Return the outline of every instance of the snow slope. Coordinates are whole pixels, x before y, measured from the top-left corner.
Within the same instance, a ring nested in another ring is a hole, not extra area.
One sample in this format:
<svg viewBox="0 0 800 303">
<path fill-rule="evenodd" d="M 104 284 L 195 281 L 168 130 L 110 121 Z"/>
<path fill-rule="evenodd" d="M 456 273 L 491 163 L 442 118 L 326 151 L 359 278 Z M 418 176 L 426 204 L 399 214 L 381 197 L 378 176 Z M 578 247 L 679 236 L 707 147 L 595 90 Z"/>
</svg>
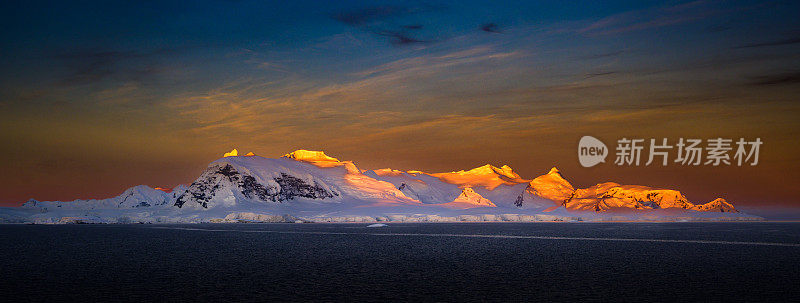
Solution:
<svg viewBox="0 0 800 303">
<path fill-rule="evenodd" d="M 454 208 L 459 209 L 463 209 L 481 207 L 497 207 L 493 202 L 477 193 L 470 187 L 464 187 L 460 195 L 450 202 L 441 204 L 441 206 Z"/>
</svg>

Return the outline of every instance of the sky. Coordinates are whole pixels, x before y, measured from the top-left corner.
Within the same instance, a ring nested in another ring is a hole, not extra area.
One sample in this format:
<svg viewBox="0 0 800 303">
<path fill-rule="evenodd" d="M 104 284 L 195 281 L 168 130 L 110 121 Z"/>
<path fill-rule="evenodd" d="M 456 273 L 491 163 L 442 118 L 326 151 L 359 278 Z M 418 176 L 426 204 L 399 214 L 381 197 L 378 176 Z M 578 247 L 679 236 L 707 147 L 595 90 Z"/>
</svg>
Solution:
<svg viewBox="0 0 800 303">
<path fill-rule="evenodd" d="M 535 178 L 555 166 L 578 188 L 609 181 L 681 190 L 691 201 L 703 203 L 720 196 L 744 208 L 800 206 L 800 121 L 800 3 L 791 1 L 389 1 L 238 1 L 7 1 L 0 4 L 0 157 L 6 160 L 0 179 L 0 206 L 17 206 L 28 199 L 55 200 L 111 197 L 136 184 L 165 187 L 191 183 L 209 163 L 233 148 L 274 158 L 297 149 L 321 150 L 342 160 L 353 160 L 360 169 L 390 168 L 434 172 L 468 169 L 487 164 L 508 165 L 525 178 Z M 613 160 L 587 169 L 578 163 L 576 148 L 580 137 L 594 135 L 612 148 L 619 138 L 667 138 L 672 144 L 680 138 L 762 138 L 757 166 L 615 166 Z"/>
</svg>

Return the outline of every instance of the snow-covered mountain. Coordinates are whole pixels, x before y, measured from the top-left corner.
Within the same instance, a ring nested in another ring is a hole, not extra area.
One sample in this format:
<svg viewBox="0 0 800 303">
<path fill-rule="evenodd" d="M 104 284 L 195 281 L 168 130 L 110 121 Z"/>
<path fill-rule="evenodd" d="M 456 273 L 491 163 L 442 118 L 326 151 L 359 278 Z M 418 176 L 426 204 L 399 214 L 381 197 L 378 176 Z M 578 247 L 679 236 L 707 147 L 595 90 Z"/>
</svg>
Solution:
<svg viewBox="0 0 800 303">
<path fill-rule="evenodd" d="M 524 191 L 520 194 L 515 202 L 515 206 L 519 207 L 536 208 L 548 208 L 552 209 L 554 203 L 561 205 L 572 197 L 575 191 L 574 187 L 566 180 L 563 177 L 557 168 L 553 167 L 547 174 L 539 176 L 529 182 Z"/>
<path fill-rule="evenodd" d="M 51 201 L 39 201 L 32 199 L 26 202 L 21 206 L 25 208 L 51 209 L 52 210 L 60 208 L 67 209 L 122 209 L 160 207 L 168 207 L 176 198 L 181 193 L 185 190 L 185 186 L 179 186 L 171 190 L 169 193 L 162 190 L 155 189 L 145 185 L 139 185 L 128 189 L 118 196 L 112 198 L 104 199 L 77 200 L 69 202 Z"/>
<path fill-rule="evenodd" d="M 617 208 L 638 209 L 654 209 L 669 208 L 692 209 L 694 205 L 687 200 L 680 192 L 674 190 L 654 189 L 645 186 L 629 185 L 622 185 L 611 182 L 606 182 L 584 189 L 579 189 L 574 192 L 573 196 L 565 201 L 565 205 L 568 209 L 581 210 L 606 211 Z"/>
<path fill-rule="evenodd" d="M 691 209 L 699 211 L 716 212 L 738 212 L 732 204 L 728 203 L 725 199 L 719 198 L 705 204 L 699 205 L 694 205 Z"/>
<path fill-rule="evenodd" d="M 0 221 L 61 223 L 66 218 L 82 218 L 93 222 L 135 221 L 159 222 L 260 221 L 305 220 L 309 221 L 396 220 L 445 220 L 528 220 L 604 219 L 619 215 L 618 210 L 626 210 L 630 220 L 639 219 L 638 214 L 646 214 L 648 218 L 661 217 L 736 219 L 753 218 L 741 214 L 729 203 L 720 198 L 705 204 L 693 205 L 679 191 L 605 182 L 583 189 L 575 189 L 556 168 L 531 180 L 523 178 L 506 165 L 496 167 L 489 164 L 469 170 L 441 173 L 384 169 L 361 171 L 350 161 L 341 161 L 320 151 L 298 150 L 278 158 L 264 158 L 250 153 L 240 157 L 236 150 L 211 163 L 189 186 L 179 186 L 170 190 L 153 188 L 143 185 L 130 188 L 117 197 L 105 199 L 79 200 L 69 202 L 29 200 L 20 209 L 0 211 Z M 726 214 L 709 216 L 710 212 Z"/>
<path fill-rule="evenodd" d="M 341 161 L 327 156 L 322 152 L 299 150 L 277 159 L 271 159 L 258 156 L 237 156 L 225 157 L 215 161 L 175 200 L 174 206 L 178 208 L 201 208 L 205 209 L 219 207 L 253 208 L 278 204 L 341 204 L 350 206 L 365 205 L 421 204 L 407 197 L 390 183 L 380 181 L 366 176 L 351 161 Z"/>
</svg>

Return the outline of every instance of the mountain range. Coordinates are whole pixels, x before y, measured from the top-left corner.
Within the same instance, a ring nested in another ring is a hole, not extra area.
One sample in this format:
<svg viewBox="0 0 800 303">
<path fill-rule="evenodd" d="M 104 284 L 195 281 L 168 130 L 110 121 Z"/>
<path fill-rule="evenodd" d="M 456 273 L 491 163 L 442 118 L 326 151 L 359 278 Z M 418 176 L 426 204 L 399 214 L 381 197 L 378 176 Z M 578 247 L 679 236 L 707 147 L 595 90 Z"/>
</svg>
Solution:
<svg viewBox="0 0 800 303">
<path fill-rule="evenodd" d="M 212 162 L 191 184 L 168 189 L 140 185 L 128 189 L 116 197 L 105 199 L 78 200 L 66 202 L 28 200 L 20 208 L 0 208 L 0 222 L 57 223 L 171 223 L 194 222 L 287 222 L 462 221 L 556 221 L 645 220 L 649 221 L 702 220 L 756 220 L 761 218 L 741 213 L 731 204 L 721 198 L 702 204 L 691 203 L 680 191 L 606 182 L 587 188 L 575 188 L 555 167 L 543 175 L 530 179 L 523 178 L 506 165 L 496 167 L 488 164 L 474 169 L 440 173 L 386 169 L 361 170 L 351 161 L 341 161 L 320 151 L 298 150 L 278 158 L 266 158 L 249 153 L 243 157 L 235 150 Z"/>
</svg>

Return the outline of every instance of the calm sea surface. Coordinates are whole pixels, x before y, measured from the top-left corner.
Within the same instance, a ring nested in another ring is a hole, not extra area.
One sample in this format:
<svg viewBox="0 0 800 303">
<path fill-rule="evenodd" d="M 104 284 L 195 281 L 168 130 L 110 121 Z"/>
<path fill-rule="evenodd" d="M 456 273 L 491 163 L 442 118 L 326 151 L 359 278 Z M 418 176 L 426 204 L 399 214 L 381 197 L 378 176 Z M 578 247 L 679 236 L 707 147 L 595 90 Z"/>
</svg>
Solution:
<svg viewBox="0 0 800 303">
<path fill-rule="evenodd" d="M 0 225 L 0 301 L 80 300 L 97 302 L 116 301 L 522 301 L 547 300 L 566 301 L 777 301 L 800 302 L 800 224 L 792 223 L 466 223 L 462 224 L 391 224 L 387 227 L 367 228 L 367 224 L 210 224 L 188 225 Z"/>
</svg>

